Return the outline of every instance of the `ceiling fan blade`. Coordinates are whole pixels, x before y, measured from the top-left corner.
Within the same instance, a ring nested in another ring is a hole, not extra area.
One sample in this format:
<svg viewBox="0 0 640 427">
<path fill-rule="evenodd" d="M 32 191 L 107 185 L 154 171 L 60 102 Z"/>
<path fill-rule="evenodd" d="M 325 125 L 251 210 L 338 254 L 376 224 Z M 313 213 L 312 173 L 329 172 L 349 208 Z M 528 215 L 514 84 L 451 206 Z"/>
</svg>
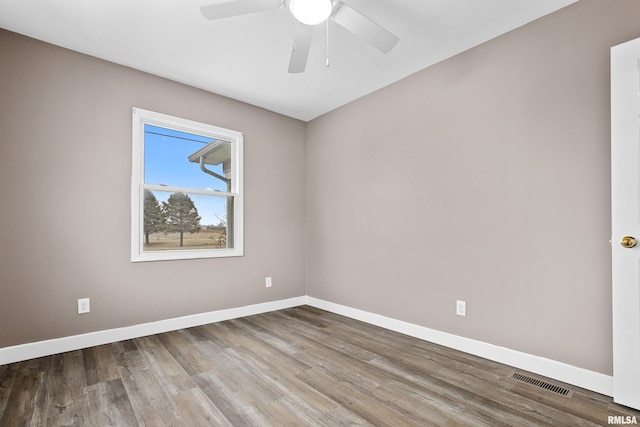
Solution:
<svg viewBox="0 0 640 427">
<path fill-rule="evenodd" d="M 314 30 L 314 26 L 304 25 L 306 24 L 297 23 L 295 32 L 293 49 L 291 53 L 288 71 L 290 73 L 300 73 L 305 70 L 313 34 Z"/>
<path fill-rule="evenodd" d="M 333 16 L 333 20 L 337 23 L 364 40 L 384 53 L 388 53 L 398 43 L 399 38 L 387 30 L 344 3 L 340 2 L 336 7 Z"/>
<path fill-rule="evenodd" d="M 203 16 L 209 20 L 213 20 L 266 11 L 282 7 L 282 0 L 233 0 L 220 3 L 216 3 L 209 5 L 201 6 L 200 10 Z"/>
</svg>

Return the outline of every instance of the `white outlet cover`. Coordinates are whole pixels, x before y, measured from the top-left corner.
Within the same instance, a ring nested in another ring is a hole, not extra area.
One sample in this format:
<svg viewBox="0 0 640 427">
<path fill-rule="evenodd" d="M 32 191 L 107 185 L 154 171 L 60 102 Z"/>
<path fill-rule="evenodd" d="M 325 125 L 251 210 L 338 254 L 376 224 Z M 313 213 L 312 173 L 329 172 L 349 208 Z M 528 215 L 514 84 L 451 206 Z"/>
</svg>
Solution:
<svg viewBox="0 0 640 427">
<path fill-rule="evenodd" d="M 90 299 L 88 298 L 81 298 L 83 299 L 78 299 L 78 314 L 85 314 L 90 312 Z"/>
<path fill-rule="evenodd" d="M 466 316 L 466 303 L 467 302 L 458 300 L 457 302 L 456 300 L 456 314 L 459 316 Z"/>
</svg>

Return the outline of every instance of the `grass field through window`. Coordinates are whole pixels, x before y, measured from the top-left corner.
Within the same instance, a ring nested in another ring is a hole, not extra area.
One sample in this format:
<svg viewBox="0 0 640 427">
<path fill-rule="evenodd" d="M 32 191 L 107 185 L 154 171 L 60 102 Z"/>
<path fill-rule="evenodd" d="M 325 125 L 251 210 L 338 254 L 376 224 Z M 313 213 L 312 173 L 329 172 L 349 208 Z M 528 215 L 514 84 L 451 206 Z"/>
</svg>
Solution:
<svg viewBox="0 0 640 427">
<path fill-rule="evenodd" d="M 180 233 L 176 232 L 170 232 L 166 233 L 162 232 L 149 234 L 149 244 L 144 244 L 144 251 L 174 250 L 203 249 L 211 249 L 226 248 L 226 229 L 223 227 L 212 228 L 192 233 L 185 233 L 183 237 L 183 246 L 180 248 Z"/>
</svg>

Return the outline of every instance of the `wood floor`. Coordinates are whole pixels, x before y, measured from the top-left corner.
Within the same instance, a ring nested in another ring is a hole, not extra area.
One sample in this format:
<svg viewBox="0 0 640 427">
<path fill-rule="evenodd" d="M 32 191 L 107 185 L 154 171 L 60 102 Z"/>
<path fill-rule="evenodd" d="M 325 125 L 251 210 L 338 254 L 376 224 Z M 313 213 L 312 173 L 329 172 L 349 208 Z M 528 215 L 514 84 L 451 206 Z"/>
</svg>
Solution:
<svg viewBox="0 0 640 427">
<path fill-rule="evenodd" d="M 542 378 L 502 365 L 309 307 L 294 308 L 0 366 L 0 426 L 332 426 L 355 425 L 395 426 L 579 426 L 608 425 L 609 416 L 635 416 L 640 423 L 640 413 L 614 404 L 607 397 Z M 569 392 L 564 395 L 512 378 L 515 372 L 566 388 Z"/>
</svg>

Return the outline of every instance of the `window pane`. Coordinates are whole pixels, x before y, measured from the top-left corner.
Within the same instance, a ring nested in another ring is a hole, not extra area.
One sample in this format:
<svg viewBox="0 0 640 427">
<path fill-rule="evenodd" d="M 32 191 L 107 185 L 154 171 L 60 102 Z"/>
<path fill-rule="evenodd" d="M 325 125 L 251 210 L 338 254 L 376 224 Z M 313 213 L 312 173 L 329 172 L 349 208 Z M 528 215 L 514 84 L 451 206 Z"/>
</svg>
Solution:
<svg viewBox="0 0 640 427">
<path fill-rule="evenodd" d="M 149 184 L 163 185 L 199 189 L 208 189 L 228 192 L 230 188 L 227 184 L 227 179 L 230 175 L 231 154 L 230 143 L 223 141 L 217 141 L 210 137 L 189 133 L 177 131 L 161 127 L 144 124 L 144 183 Z M 206 146 L 210 148 L 205 156 L 206 168 L 220 177 L 216 177 L 202 171 L 199 162 L 199 156 L 193 158 L 194 154 L 204 149 Z"/>
<path fill-rule="evenodd" d="M 132 170 L 131 261 L 135 262 L 243 256 L 243 136 L 241 132 L 138 108 L 132 108 Z"/>
<path fill-rule="evenodd" d="M 232 238 L 229 234 L 229 226 L 227 218 L 233 218 L 233 197 L 158 191 L 145 189 L 143 213 L 144 217 L 143 236 L 143 251 L 210 249 L 220 249 L 233 247 Z"/>
</svg>

